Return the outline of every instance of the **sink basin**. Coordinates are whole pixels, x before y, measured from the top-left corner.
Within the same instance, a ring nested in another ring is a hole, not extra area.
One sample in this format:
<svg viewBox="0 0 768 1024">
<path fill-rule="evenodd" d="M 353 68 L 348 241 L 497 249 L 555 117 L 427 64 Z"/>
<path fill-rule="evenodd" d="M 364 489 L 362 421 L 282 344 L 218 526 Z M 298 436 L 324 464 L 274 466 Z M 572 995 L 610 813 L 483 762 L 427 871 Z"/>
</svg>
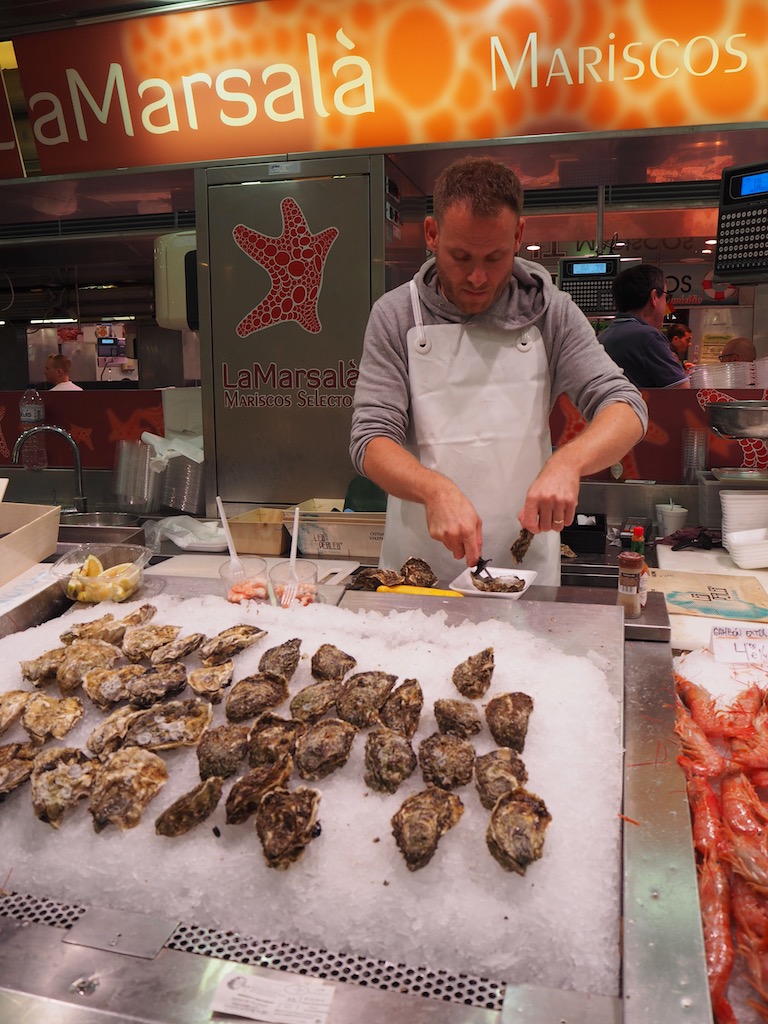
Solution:
<svg viewBox="0 0 768 1024">
<path fill-rule="evenodd" d="M 138 519 L 134 514 L 118 512 L 100 511 L 101 512 L 67 513 L 62 513 L 60 519 L 60 525 L 85 527 L 84 526 L 101 528 L 108 527 L 138 526 Z"/>
<path fill-rule="evenodd" d="M 135 544 L 143 545 L 146 541 L 143 527 L 139 526 L 135 517 L 127 516 L 134 524 L 120 525 L 103 524 L 103 520 L 99 520 L 96 525 L 85 522 L 93 515 L 122 515 L 119 513 L 95 513 L 79 515 L 62 515 L 58 533 L 55 558 L 59 558 L 73 548 L 83 544 L 94 543 Z"/>
</svg>

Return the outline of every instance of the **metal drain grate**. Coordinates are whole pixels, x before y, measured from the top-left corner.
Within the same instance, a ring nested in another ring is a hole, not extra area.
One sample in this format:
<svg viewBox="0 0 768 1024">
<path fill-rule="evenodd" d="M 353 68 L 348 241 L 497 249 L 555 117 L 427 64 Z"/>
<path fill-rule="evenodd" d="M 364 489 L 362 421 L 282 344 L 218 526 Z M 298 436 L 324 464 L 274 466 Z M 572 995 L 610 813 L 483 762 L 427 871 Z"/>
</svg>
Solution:
<svg viewBox="0 0 768 1024">
<path fill-rule="evenodd" d="M 238 935 L 181 923 L 165 945 L 170 949 L 341 982 L 496 1011 L 501 1011 L 504 995 L 504 984 L 487 979 L 375 960 Z M 6 893 L 0 896 L 0 915 L 66 929 L 71 928 L 87 909 L 16 893 Z"/>
</svg>

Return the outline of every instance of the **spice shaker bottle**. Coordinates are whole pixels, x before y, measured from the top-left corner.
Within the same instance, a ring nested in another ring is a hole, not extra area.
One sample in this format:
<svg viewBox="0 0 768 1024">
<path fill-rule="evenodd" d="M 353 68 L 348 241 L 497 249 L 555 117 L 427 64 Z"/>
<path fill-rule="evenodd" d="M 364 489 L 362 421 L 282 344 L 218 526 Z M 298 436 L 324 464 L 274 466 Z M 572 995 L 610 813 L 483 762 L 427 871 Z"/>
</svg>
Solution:
<svg viewBox="0 0 768 1024">
<path fill-rule="evenodd" d="M 640 616 L 641 610 L 640 580 L 644 563 L 644 559 L 641 554 L 630 551 L 623 551 L 619 554 L 618 561 L 619 570 L 617 603 L 624 608 L 625 618 L 636 618 Z"/>
</svg>

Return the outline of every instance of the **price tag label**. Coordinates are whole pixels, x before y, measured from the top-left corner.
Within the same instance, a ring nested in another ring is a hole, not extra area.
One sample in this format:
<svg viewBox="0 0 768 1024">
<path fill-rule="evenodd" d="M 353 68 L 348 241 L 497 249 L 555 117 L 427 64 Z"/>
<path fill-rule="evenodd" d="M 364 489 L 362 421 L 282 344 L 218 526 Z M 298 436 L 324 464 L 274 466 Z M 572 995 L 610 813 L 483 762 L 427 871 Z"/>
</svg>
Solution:
<svg viewBox="0 0 768 1024">
<path fill-rule="evenodd" d="M 234 1015 L 270 1024 L 325 1024 L 334 991 L 333 987 L 318 980 L 291 976 L 273 979 L 262 976 L 233 972 L 224 977 L 214 993 L 212 1009 L 220 1014 Z"/>
<path fill-rule="evenodd" d="M 768 626 L 755 624 L 754 626 L 745 626 L 726 625 L 712 627 L 711 646 L 716 661 L 724 663 L 768 664 Z"/>
</svg>

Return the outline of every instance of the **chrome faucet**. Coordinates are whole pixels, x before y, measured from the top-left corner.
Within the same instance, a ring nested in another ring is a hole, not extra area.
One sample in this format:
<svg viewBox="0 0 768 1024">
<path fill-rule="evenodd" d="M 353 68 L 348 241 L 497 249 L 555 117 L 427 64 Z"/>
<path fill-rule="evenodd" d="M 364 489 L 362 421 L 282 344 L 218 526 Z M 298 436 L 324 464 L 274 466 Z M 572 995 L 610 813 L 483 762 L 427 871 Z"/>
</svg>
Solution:
<svg viewBox="0 0 768 1024">
<path fill-rule="evenodd" d="M 79 449 L 76 442 L 67 430 L 58 426 L 45 424 L 32 427 L 18 437 L 14 445 L 12 455 L 12 463 L 18 464 L 22 448 L 29 439 L 36 434 L 43 432 L 51 432 L 61 437 L 68 442 L 73 452 L 73 462 L 76 480 L 76 494 L 74 500 L 74 504 L 76 512 L 87 512 L 87 500 L 84 493 L 82 465 Z"/>
</svg>

